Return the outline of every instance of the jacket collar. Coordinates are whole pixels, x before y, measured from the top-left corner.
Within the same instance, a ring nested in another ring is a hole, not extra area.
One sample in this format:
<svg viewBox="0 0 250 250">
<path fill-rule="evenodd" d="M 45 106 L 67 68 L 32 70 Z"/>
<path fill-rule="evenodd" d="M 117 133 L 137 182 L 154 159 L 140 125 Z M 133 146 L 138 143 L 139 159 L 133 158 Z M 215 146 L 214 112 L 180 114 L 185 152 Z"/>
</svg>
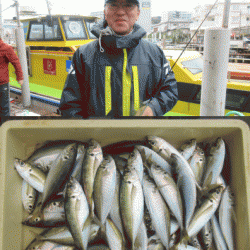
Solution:
<svg viewBox="0 0 250 250">
<path fill-rule="evenodd" d="M 107 30 L 108 25 L 106 21 L 107 20 L 105 20 L 96 24 L 91 31 L 95 36 L 99 39 L 100 49 L 102 49 L 102 45 L 100 44 L 104 43 L 106 48 L 112 47 L 115 45 L 116 48 L 122 48 L 120 49 L 134 47 L 138 44 L 140 40 L 146 33 L 146 32 L 140 25 L 136 24 L 135 24 L 133 28 L 133 32 L 125 36 L 116 36 L 113 32 L 108 29 Z"/>
</svg>

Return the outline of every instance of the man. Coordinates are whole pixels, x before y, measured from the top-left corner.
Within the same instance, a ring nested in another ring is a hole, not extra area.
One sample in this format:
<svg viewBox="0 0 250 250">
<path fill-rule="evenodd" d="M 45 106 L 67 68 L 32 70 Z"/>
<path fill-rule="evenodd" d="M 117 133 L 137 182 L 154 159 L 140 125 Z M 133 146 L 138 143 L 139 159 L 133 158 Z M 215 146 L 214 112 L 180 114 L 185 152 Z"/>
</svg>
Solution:
<svg viewBox="0 0 250 250">
<path fill-rule="evenodd" d="M 151 43 L 142 38 L 146 33 L 144 29 L 135 23 L 138 19 L 140 13 L 138 0 L 106 0 L 104 13 L 106 19 L 101 23 L 97 24 L 91 31 L 100 40 L 83 45 L 75 52 L 72 62 L 72 69 L 67 78 L 62 95 L 59 108 L 63 117 L 79 117 L 83 118 L 101 116 L 115 117 L 139 115 L 144 116 L 160 116 L 171 110 L 176 103 L 178 98 L 177 83 L 163 52 L 158 46 Z"/>
<path fill-rule="evenodd" d="M 18 58 L 14 50 L 11 46 L 7 44 L 2 41 L 1 36 L 0 39 L 0 116 L 10 116 L 10 96 L 9 77 L 8 64 L 10 63 L 14 66 L 16 75 L 16 79 L 21 86 L 23 83 L 23 74 L 21 66 Z"/>
</svg>

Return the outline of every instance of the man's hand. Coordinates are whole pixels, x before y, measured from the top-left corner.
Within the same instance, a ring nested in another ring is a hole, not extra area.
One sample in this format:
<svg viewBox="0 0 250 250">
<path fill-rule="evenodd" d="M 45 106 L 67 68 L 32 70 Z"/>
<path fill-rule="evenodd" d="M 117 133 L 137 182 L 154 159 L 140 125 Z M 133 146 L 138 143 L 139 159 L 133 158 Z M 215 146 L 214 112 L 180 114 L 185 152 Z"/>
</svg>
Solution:
<svg viewBox="0 0 250 250">
<path fill-rule="evenodd" d="M 19 80 L 18 82 L 22 87 L 23 83 L 23 80 Z"/>
<path fill-rule="evenodd" d="M 154 114 L 152 110 L 149 106 L 144 106 L 138 110 L 135 116 L 154 116 Z"/>
</svg>

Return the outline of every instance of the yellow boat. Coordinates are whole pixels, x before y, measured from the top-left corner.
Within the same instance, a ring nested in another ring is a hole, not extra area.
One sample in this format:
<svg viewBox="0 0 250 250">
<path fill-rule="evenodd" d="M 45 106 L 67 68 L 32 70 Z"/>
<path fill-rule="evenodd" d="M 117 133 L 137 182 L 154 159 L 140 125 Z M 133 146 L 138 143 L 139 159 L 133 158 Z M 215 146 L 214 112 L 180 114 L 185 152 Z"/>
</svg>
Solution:
<svg viewBox="0 0 250 250">
<path fill-rule="evenodd" d="M 31 93 L 35 93 L 58 99 L 60 99 L 61 95 L 69 69 L 70 69 L 72 57 L 77 48 L 96 39 L 96 38 L 90 31 L 92 25 L 96 22 L 98 18 L 89 16 L 73 15 L 53 15 L 49 16 L 44 16 L 22 20 L 25 35 L 27 55 L 29 79 L 29 84 Z M 9 65 L 10 79 L 10 86 L 20 89 L 19 85 L 16 81 L 15 71 L 12 65 Z"/>
<path fill-rule="evenodd" d="M 175 115 L 175 113 L 185 115 L 200 116 L 200 109 L 201 87 L 202 81 L 203 59 L 201 54 L 196 51 L 186 51 L 177 62 L 173 69 L 178 84 L 179 100 L 174 108 L 165 115 Z M 250 83 L 249 79 L 250 73 L 250 65 L 243 64 L 229 63 L 228 72 L 228 78 L 226 100 L 226 106 L 225 115 L 229 113 L 235 113 L 239 115 L 250 115 Z M 173 66 L 181 52 L 180 50 L 163 50 L 166 57 L 170 62 L 171 67 Z M 249 71 L 240 70 L 245 66 L 245 70 L 248 69 Z"/>
</svg>

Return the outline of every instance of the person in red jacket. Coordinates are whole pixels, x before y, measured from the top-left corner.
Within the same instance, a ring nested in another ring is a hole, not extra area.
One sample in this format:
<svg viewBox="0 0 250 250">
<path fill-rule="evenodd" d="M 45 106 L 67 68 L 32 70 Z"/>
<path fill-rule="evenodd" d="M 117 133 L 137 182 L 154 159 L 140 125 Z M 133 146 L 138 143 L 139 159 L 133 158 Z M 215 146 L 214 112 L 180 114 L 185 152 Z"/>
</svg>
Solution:
<svg viewBox="0 0 250 250">
<path fill-rule="evenodd" d="M 8 64 L 10 63 L 14 66 L 16 75 L 16 79 L 21 86 L 23 83 L 23 74 L 20 62 L 14 50 L 11 46 L 7 44 L 2 41 L 1 36 L 0 38 L 0 116 L 10 116 L 10 95 L 9 78 Z"/>
</svg>

